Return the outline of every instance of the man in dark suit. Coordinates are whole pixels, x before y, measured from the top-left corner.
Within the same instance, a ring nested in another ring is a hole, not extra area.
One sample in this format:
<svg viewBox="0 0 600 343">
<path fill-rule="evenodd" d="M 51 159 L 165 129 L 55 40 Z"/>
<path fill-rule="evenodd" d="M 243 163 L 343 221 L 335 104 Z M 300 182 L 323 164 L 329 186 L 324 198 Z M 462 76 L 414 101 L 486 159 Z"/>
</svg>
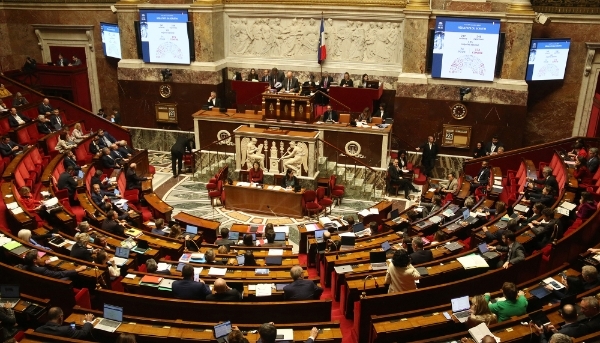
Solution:
<svg viewBox="0 0 600 343">
<path fill-rule="evenodd" d="M 242 296 L 237 289 L 233 289 L 227 286 L 226 282 L 221 278 L 217 278 L 214 283 L 214 294 L 210 294 L 206 296 L 206 301 L 234 302 L 242 301 Z"/>
<path fill-rule="evenodd" d="M 500 268 L 501 267 L 505 269 L 509 268 L 510 266 L 521 262 L 525 259 L 525 252 L 524 248 L 520 243 L 516 242 L 515 233 L 507 231 L 505 231 L 502 239 L 505 245 L 503 246 L 488 246 L 489 251 L 507 252 L 507 256 L 505 261 L 499 261 L 497 267 Z"/>
<path fill-rule="evenodd" d="M 152 179 L 152 176 L 148 177 L 141 177 L 136 174 L 136 165 L 135 163 L 131 163 L 126 173 L 126 188 L 127 190 L 134 189 L 139 189 L 141 192 L 141 182 L 147 180 Z"/>
<path fill-rule="evenodd" d="M 535 325 L 534 333 L 539 336 L 539 343 L 547 343 L 549 338 L 553 334 L 558 333 L 566 335 L 570 337 L 576 338 L 580 332 L 584 329 L 578 321 L 578 316 L 577 311 L 574 305 L 570 304 L 565 304 L 559 312 L 560 315 L 564 321 L 564 324 L 560 326 L 560 329 L 556 329 L 556 327 L 552 324 L 547 325 L 542 327 Z"/>
<path fill-rule="evenodd" d="M 373 118 L 381 118 L 383 122 L 385 119 L 389 117 L 385 109 L 386 105 L 385 103 L 380 103 L 379 108 L 373 112 L 372 117 Z"/>
<path fill-rule="evenodd" d="M 38 118 L 36 126 L 37 126 L 37 130 L 40 135 L 46 135 L 52 133 L 52 129 L 54 129 L 50 127 L 50 120 L 48 119 L 43 115 L 39 115 Z"/>
<path fill-rule="evenodd" d="M 64 172 L 60 174 L 57 183 L 57 187 L 59 190 L 66 189 L 68 190 L 69 200 L 72 201 L 76 191 L 77 183 L 73 177 L 74 173 L 74 168 L 68 166 Z"/>
<path fill-rule="evenodd" d="M 425 169 L 425 174 L 430 177 L 432 176 L 432 171 L 435 165 L 435 161 L 437 157 L 438 152 L 438 148 L 434 141 L 433 136 L 428 136 L 428 142 L 415 149 L 418 151 L 422 151 L 422 163 Z"/>
<path fill-rule="evenodd" d="M 104 191 L 106 191 L 110 188 L 111 184 L 109 180 L 101 179 L 102 174 L 104 173 L 99 168 L 91 178 L 90 183 L 91 186 L 98 184 L 100 188 Z M 112 190 L 110 193 L 112 194 Z"/>
<path fill-rule="evenodd" d="M 102 151 L 102 156 L 100 159 L 103 168 L 109 169 L 120 169 L 121 165 L 111 156 L 110 149 L 108 148 L 103 148 Z"/>
<path fill-rule="evenodd" d="M 25 270 L 48 277 L 59 279 L 66 279 L 76 275 L 79 272 L 86 270 L 87 267 L 83 265 L 71 270 L 55 271 L 49 269 L 45 267 L 45 264 L 50 263 L 47 259 L 45 263 L 38 255 L 38 251 L 35 249 L 33 249 L 28 251 L 25 255 L 23 262 L 25 267 Z"/>
<path fill-rule="evenodd" d="M 290 275 L 294 281 L 290 284 L 283 288 L 284 292 L 284 300 L 308 300 L 319 299 L 323 291 L 323 289 L 319 287 L 312 281 L 304 279 L 303 270 L 301 266 L 296 265 L 290 269 Z"/>
<path fill-rule="evenodd" d="M 49 118 L 50 122 L 52 126 L 55 130 L 60 130 L 63 126 L 64 123 L 63 123 L 61 118 L 60 117 L 59 110 L 57 109 L 53 109 L 52 114 Z"/>
<path fill-rule="evenodd" d="M 224 245 L 227 246 L 236 245 L 237 243 L 236 241 L 229 239 L 229 229 L 227 228 L 221 228 L 220 231 L 221 238 L 218 239 L 213 243 L 218 246 Z"/>
<path fill-rule="evenodd" d="M 221 106 L 221 99 L 216 97 L 218 96 L 217 95 L 215 91 L 211 91 L 210 96 L 207 101 L 207 104 L 208 108 L 212 108 L 215 107 L 220 108 Z"/>
<path fill-rule="evenodd" d="M 127 141 L 123 140 L 122 140 L 118 142 L 117 141 L 118 149 L 118 150 L 124 157 L 125 158 L 129 159 L 134 153 L 134 150 L 130 148 L 127 144 Z"/>
<path fill-rule="evenodd" d="M 498 147 L 503 146 L 505 146 L 500 142 L 499 142 L 498 138 L 499 137 L 495 136 L 492 139 L 492 141 L 485 144 L 484 149 L 486 153 L 486 155 L 493 155 L 497 154 L 498 150 Z"/>
<path fill-rule="evenodd" d="M 330 121 L 337 122 L 339 121 L 339 115 L 336 111 L 332 110 L 332 106 L 331 105 L 327 105 L 327 108 L 325 112 L 324 112 L 319 120 L 319 121 L 326 122 Z"/>
<path fill-rule="evenodd" d="M 409 195 L 412 190 L 414 192 L 418 190 L 413 186 L 411 181 L 403 178 L 403 174 L 402 170 L 399 166 L 399 162 L 398 159 L 394 159 L 394 160 L 388 169 L 388 174 L 390 179 L 390 183 L 388 186 L 388 193 L 391 194 L 394 192 L 394 188 L 392 186 L 398 185 L 400 190 L 404 190 L 405 198 L 409 200 Z"/>
<path fill-rule="evenodd" d="M 2 142 L 0 145 L 0 153 L 2 157 L 12 157 L 16 155 L 17 153 L 25 148 L 24 146 L 19 144 L 12 141 L 11 141 L 9 136 L 5 136 L 2 138 Z"/>
<path fill-rule="evenodd" d="M 587 318 L 582 320 L 580 322 L 584 329 L 577 333 L 577 337 L 593 333 L 600 331 L 600 310 L 599 301 L 596 297 L 592 296 L 588 296 L 583 298 L 580 303 L 580 307 L 582 312 Z"/>
<path fill-rule="evenodd" d="M 297 78 L 293 77 L 293 73 L 290 71 L 287 72 L 287 77 L 283 80 L 282 85 L 282 91 L 293 93 L 297 93 L 299 91 L 300 87 L 299 83 Z"/>
<path fill-rule="evenodd" d="M 56 66 L 60 66 L 62 67 L 67 66 L 69 62 L 65 59 L 63 58 L 62 54 L 59 54 L 56 62 Z"/>
<path fill-rule="evenodd" d="M 182 275 L 183 279 L 173 282 L 172 287 L 172 293 L 175 298 L 189 300 L 204 300 L 207 295 L 211 294 L 210 288 L 201 280 L 197 281 L 199 282 L 194 281 L 194 269 L 191 265 L 187 264 L 182 268 Z"/>
<path fill-rule="evenodd" d="M 541 203 L 548 207 L 552 206 L 554 202 L 554 197 L 553 195 L 554 191 L 553 191 L 551 186 L 546 186 L 542 189 L 542 193 L 531 193 L 528 201 L 533 204 L 537 203 Z"/>
<path fill-rule="evenodd" d="M 126 237 L 125 233 L 125 229 L 122 224 L 118 219 L 118 214 L 115 210 L 111 210 L 106 213 L 106 218 L 102 225 L 102 230 L 103 230 L 116 235 L 120 237 Z"/>
<path fill-rule="evenodd" d="M 99 143 L 99 138 L 96 134 L 96 136 L 93 136 L 92 141 L 89 146 L 89 152 L 94 155 L 98 155 L 102 153 L 102 148 L 99 146 L 98 141 Z"/>
<path fill-rule="evenodd" d="M 9 125 L 11 128 L 15 128 L 28 122 L 32 120 L 31 119 L 17 112 L 16 108 L 12 107 L 10 111 L 10 115 L 8 117 Z"/>
<path fill-rule="evenodd" d="M 81 166 L 77 165 L 76 158 L 72 150 L 68 150 L 70 151 L 67 151 L 66 155 L 63 160 L 63 165 L 66 170 L 69 166 L 78 171 L 81 170 Z"/>
<path fill-rule="evenodd" d="M 44 334 L 69 338 L 71 339 L 86 340 L 92 339 L 91 332 L 92 334 L 94 316 L 88 313 L 84 316 L 85 322 L 81 329 L 75 329 L 68 325 L 63 325 L 64 315 L 62 309 L 58 307 L 53 307 L 48 310 L 48 321 L 43 325 L 34 330 L 34 331 Z"/>
<path fill-rule="evenodd" d="M 591 147 L 588 152 L 589 158 L 587 163 L 587 167 L 589 171 L 592 175 L 594 175 L 598 169 L 600 165 L 600 160 L 598 157 L 598 148 L 594 147 Z"/>
<path fill-rule="evenodd" d="M 110 150 L 111 150 L 110 154 L 117 163 L 122 164 L 128 161 L 127 155 L 123 154 L 122 153 L 119 149 L 118 145 L 115 143 L 110 146 Z"/>
<path fill-rule="evenodd" d="M 277 330 L 274 324 L 272 323 L 265 323 L 261 325 L 258 331 L 260 338 L 260 343 L 275 343 L 277 338 Z M 316 327 L 313 327 L 310 332 L 309 338 L 304 343 L 314 343 L 318 335 L 319 331 Z"/>
<path fill-rule="evenodd" d="M 172 166 L 173 178 L 180 174 L 183 167 L 183 157 L 186 151 L 191 153 L 195 143 L 193 137 L 179 136 L 175 144 L 171 148 L 171 154 Z"/>
<path fill-rule="evenodd" d="M 270 88 L 275 89 L 280 90 L 282 86 L 282 84 L 285 78 L 284 73 L 277 70 L 279 69 L 273 67 L 269 76 L 269 80 Z M 277 86 L 278 81 L 281 85 Z"/>
<path fill-rule="evenodd" d="M 433 259 L 433 254 L 431 250 L 423 250 L 424 243 L 421 237 L 415 237 L 412 241 L 413 252 L 414 253 L 410 254 L 411 262 L 413 265 L 417 265 L 432 261 Z"/>
<path fill-rule="evenodd" d="M 321 80 L 319 86 L 319 88 L 322 92 L 327 94 L 329 92 L 331 84 L 333 81 L 333 77 L 329 75 L 327 71 L 326 70 L 321 78 Z M 324 105 L 329 103 L 329 98 L 323 95 L 319 94 L 320 99 L 319 103 Z"/>
<path fill-rule="evenodd" d="M 70 252 L 70 256 L 77 259 L 89 262 L 93 262 L 92 254 L 94 250 L 90 248 L 88 250 L 88 244 L 90 241 L 90 237 L 88 233 L 80 233 L 76 239 L 76 243 L 72 247 Z"/>
<path fill-rule="evenodd" d="M 542 171 L 543 179 L 537 179 L 527 178 L 527 181 L 529 181 L 528 188 L 531 191 L 541 193 L 542 189 L 535 186 L 536 184 L 546 186 L 550 186 L 553 192 L 553 195 L 556 195 L 559 189 L 559 186 L 557 181 L 553 174 L 552 168 L 545 166 Z"/>
<path fill-rule="evenodd" d="M 93 191 L 92 189 L 91 195 L 93 202 L 97 205 L 102 208 L 104 204 L 104 202 L 111 199 L 112 198 L 118 198 L 121 196 L 115 196 L 114 193 L 108 193 L 102 190 L 99 184 L 94 184 L 92 185 Z"/>
<path fill-rule="evenodd" d="M 490 173 L 489 162 L 485 161 L 482 164 L 481 169 L 478 174 L 473 180 L 471 184 L 471 191 L 473 191 L 478 187 L 483 186 L 489 184 L 490 178 Z"/>
<path fill-rule="evenodd" d="M 263 72 L 262 76 L 260 77 L 260 81 L 263 82 L 269 82 L 269 70 L 267 69 L 266 68 Z"/>
<path fill-rule="evenodd" d="M 38 107 L 38 113 L 41 114 L 45 115 L 49 115 L 52 113 L 53 109 L 53 108 L 50 104 L 49 100 L 46 98 L 44 98 L 42 102 Z"/>
<path fill-rule="evenodd" d="M 102 148 L 109 147 L 114 143 L 116 142 L 116 140 L 113 136 L 101 129 L 99 129 L 97 133 L 98 139 L 98 143 L 97 141 L 98 146 Z"/>
</svg>

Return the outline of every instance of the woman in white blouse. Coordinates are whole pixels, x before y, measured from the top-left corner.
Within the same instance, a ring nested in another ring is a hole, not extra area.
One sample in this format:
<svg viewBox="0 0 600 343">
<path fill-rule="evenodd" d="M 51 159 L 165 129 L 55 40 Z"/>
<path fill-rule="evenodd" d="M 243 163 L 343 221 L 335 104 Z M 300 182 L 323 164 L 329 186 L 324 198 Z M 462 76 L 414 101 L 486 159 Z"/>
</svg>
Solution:
<svg viewBox="0 0 600 343">
<path fill-rule="evenodd" d="M 74 141 L 78 143 L 82 141 L 84 139 L 89 137 L 89 134 L 84 134 L 82 131 L 81 125 L 80 123 L 76 123 L 74 128 L 72 132 L 71 131 L 71 136 L 72 136 Z"/>
<path fill-rule="evenodd" d="M 101 265 L 107 264 L 108 270 L 110 274 L 111 280 L 112 280 L 120 276 L 120 269 L 116 264 L 114 260 L 115 259 L 108 260 L 108 254 L 103 250 L 99 250 L 96 255 L 96 257 L 94 261 L 96 264 Z"/>
<path fill-rule="evenodd" d="M 55 150 L 56 150 L 60 153 L 64 153 L 76 147 L 77 145 L 72 137 L 67 133 L 59 135 L 59 139 L 57 145 L 55 146 Z"/>
<path fill-rule="evenodd" d="M 393 293 L 416 289 L 416 285 L 415 281 L 421 278 L 420 273 L 412 266 L 410 256 L 407 251 L 403 249 L 399 249 L 394 254 L 392 258 L 392 263 L 389 264 L 386 275 L 385 284 L 389 285 L 388 293 Z"/>
</svg>

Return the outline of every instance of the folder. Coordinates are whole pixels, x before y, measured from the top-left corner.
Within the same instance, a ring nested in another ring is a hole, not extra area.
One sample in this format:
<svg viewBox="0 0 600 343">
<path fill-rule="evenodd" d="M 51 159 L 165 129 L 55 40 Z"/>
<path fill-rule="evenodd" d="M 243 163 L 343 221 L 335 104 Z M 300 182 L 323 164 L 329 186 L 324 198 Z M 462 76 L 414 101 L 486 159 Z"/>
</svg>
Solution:
<svg viewBox="0 0 600 343">
<path fill-rule="evenodd" d="M 156 284 L 159 285 L 163 278 L 161 277 L 150 275 L 145 275 L 140 281 L 140 283 Z"/>
</svg>

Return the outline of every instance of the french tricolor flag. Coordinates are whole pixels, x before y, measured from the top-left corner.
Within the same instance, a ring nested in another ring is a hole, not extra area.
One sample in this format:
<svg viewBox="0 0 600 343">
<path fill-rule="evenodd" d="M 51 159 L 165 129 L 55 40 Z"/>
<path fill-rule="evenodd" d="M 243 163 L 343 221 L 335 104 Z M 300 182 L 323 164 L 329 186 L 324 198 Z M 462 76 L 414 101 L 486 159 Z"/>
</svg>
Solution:
<svg viewBox="0 0 600 343">
<path fill-rule="evenodd" d="M 318 62 L 319 64 L 323 63 L 326 58 L 326 45 L 325 41 L 324 22 L 324 18 L 322 17 L 320 29 L 319 41 L 318 52 Z"/>
</svg>

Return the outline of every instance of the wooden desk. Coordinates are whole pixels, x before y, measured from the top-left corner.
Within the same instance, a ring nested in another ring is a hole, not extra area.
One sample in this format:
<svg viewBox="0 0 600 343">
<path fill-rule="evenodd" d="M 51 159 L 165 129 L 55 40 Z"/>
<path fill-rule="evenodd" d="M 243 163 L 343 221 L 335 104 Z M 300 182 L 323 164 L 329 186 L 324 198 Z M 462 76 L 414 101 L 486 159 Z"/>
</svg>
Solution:
<svg viewBox="0 0 600 343">
<path fill-rule="evenodd" d="M 271 93 L 267 91 L 262 93 L 262 105 L 263 121 L 278 121 L 313 123 L 313 111 L 314 95 L 306 96 L 299 95 L 298 93 Z"/>
<path fill-rule="evenodd" d="M 7 220 L 10 225 L 9 226 L 10 230 L 16 235 L 20 229 L 27 229 L 31 230 L 35 229 L 37 223 L 35 219 L 27 213 L 28 212 L 19 205 L 18 209 L 19 208 L 23 209 L 23 212 L 15 214 L 10 210 L 6 209 L 7 216 Z M 6 205 L 17 202 L 16 198 L 13 192 L 17 192 L 16 187 L 10 180 L 9 182 L 4 182 L 0 187 L 2 194 L 3 199 Z"/>
<path fill-rule="evenodd" d="M 291 190 L 287 191 L 283 189 L 279 190 L 269 190 L 267 185 L 263 185 L 261 188 L 255 187 L 242 187 L 236 186 L 237 182 L 232 185 L 225 185 L 224 190 L 227 197 L 225 208 L 231 210 L 236 210 L 254 212 L 264 214 L 272 215 L 271 210 L 278 215 L 295 217 L 299 218 L 303 217 L 302 197 L 304 192 L 304 188 L 299 192 L 295 192 Z M 270 210 L 267 206 L 271 206 Z"/>
<path fill-rule="evenodd" d="M 220 225 L 220 222 L 205 219 L 188 214 L 184 212 L 180 212 L 172 218 L 176 221 L 184 228 L 188 225 L 192 225 L 198 228 L 198 232 L 202 233 L 202 237 L 206 242 L 210 243 L 214 243 L 218 234 L 217 231 Z"/>
<path fill-rule="evenodd" d="M 379 100 L 381 98 L 383 91 L 383 86 L 380 86 L 378 89 L 366 88 L 344 87 L 332 86 L 329 91 L 329 96 L 336 100 L 331 102 L 333 109 L 339 111 L 348 111 L 346 107 L 349 107 L 351 112 L 357 112 L 359 113 L 363 111 L 365 107 L 369 107 L 369 113 L 373 113 L 374 106 L 374 102 Z"/>
</svg>

